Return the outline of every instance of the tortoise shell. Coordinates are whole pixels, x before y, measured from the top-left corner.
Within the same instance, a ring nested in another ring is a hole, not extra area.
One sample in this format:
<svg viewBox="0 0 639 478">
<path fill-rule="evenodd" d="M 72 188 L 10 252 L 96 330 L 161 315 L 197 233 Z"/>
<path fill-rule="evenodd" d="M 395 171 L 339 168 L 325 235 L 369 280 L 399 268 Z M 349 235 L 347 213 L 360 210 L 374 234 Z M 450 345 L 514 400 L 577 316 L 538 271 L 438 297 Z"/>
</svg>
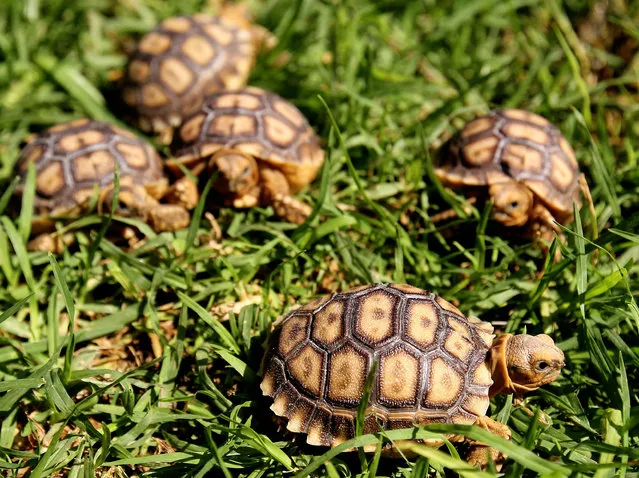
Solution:
<svg viewBox="0 0 639 478">
<path fill-rule="evenodd" d="M 526 111 L 515 109 L 494 110 L 468 123 L 451 141 L 449 154 L 442 155 L 441 162 L 435 170 L 440 180 L 454 186 L 485 186 L 515 180 L 524 184 L 545 204 L 555 213 L 572 214 L 573 200 L 580 204 L 579 189 L 579 169 L 573 149 L 558 129 L 543 117 Z"/>
<path fill-rule="evenodd" d="M 123 99 L 128 105 L 136 110 L 141 128 L 147 131 L 161 132 L 167 128 L 179 125 L 183 117 L 199 108 L 205 95 L 225 88 L 234 89 L 245 85 L 256 54 L 250 30 L 239 23 L 220 16 L 198 14 L 190 17 L 182 16 L 167 18 L 154 29 L 142 37 L 129 60 L 123 86 Z"/>
<path fill-rule="evenodd" d="M 34 206 L 37 214 L 48 215 L 64 214 L 72 211 L 86 203 L 95 193 L 95 186 L 102 188 L 112 184 L 114 179 L 114 166 L 117 161 L 121 184 L 159 185 L 166 181 L 162 168 L 162 163 L 156 151 L 147 143 L 131 133 L 123 129 L 104 122 L 86 119 L 80 119 L 51 127 L 26 145 L 20 154 L 17 165 L 18 172 L 25 178 L 29 162 L 35 163 L 36 173 L 36 185 Z M 17 189 L 20 194 L 24 188 L 24 178 Z"/>
<path fill-rule="evenodd" d="M 234 91 L 218 92 L 208 97 L 200 110 L 186 118 L 174 139 L 173 152 L 177 159 L 189 165 L 213 154 L 220 149 L 232 149 L 252 156 L 282 171 L 289 181 L 292 192 L 296 192 L 314 180 L 324 160 L 324 152 L 319 143 L 319 139 L 304 116 L 294 105 L 275 94 L 255 87 L 249 87 Z"/>
<path fill-rule="evenodd" d="M 351 289 L 320 298 L 290 313 L 277 322 L 270 339 L 264 362 L 264 376 L 261 386 L 263 393 L 274 398 L 271 408 L 277 416 L 288 418 L 287 430 L 308 434 L 307 443 L 315 445 L 334 446 L 354 436 L 356 415 L 366 379 L 374 360 L 379 361 L 365 417 L 364 433 L 371 433 L 383 429 L 405 428 L 415 424 L 444 423 L 470 424 L 485 414 L 489 405 L 489 389 L 493 382 L 486 360 L 487 353 L 493 341 L 492 326 L 477 319 L 467 319 L 452 304 L 433 294 L 409 285 L 392 285 L 376 284 Z"/>
</svg>

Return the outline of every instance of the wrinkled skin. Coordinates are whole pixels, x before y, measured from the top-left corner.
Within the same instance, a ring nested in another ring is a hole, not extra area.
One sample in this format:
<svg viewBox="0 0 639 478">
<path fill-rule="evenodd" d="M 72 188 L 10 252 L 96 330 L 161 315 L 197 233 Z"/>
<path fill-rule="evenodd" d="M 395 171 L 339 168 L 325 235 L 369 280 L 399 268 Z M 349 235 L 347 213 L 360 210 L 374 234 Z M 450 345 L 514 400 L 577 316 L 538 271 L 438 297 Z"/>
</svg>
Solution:
<svg viewBox="0 0 639 478">
<path fill-rule="evenodd" d="M 225 198 L 226 202 L 237 208 L 246 208 L 261 205 L 272 205 L 276 214 L 289 222 L 299 224 L 303 223 L 311 212 L 311 208 L 291 195 L 289 182 L 286 177 L 281 171 L 259 162 L 251 156 L 231 150 L 220 150 L 209 159 L 209 174 L 215 177 L 214 188 Z"/>
<path fill-rule="evenodd" d="M 498 393 L 519 395 L 536 389 L 557 379 L 562 369 L 565 365 L 563 352 L 555 344 L 550 336 L 543 334 L 533 336 L 525 334 L 514 335 L 504 334 L 494 341 L 488 359 L 494 383 L 490 390 L 491 397 Z M 498 451 L 480 443 L 471 443 L 471 448 L 468 453 L 467 460 L 475 466 L 485 466 L 489 459 L 495 462 L 499 469 L 506 457 Z M 505 439 L 509 440 L 511 436 L 510 430 L 504 425 L 488 417 L 480 417 L 475 424 Z"/>
<path fill-rule="evenodd" d="M 533 195 L 529 188 L 517 182 L 512 182 L 502 183 L 493 185 L 488 189 L 493 202 L 493 207 L 492 214 L 494 219 L 509 227 L 514 226 L 523 226 L 529 219 L 531 215 L 533 207 Z"/>
</svg>

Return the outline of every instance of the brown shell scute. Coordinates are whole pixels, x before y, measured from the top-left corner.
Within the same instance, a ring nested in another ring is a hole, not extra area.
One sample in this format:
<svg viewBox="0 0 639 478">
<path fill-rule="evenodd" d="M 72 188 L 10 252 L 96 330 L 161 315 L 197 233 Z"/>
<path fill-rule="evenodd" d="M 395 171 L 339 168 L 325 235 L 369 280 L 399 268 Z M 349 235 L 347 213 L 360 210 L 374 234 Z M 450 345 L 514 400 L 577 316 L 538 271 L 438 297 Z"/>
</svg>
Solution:
<svg viewBox="0 0 639 478">
<path fill-rule="evenodd" d="M 172 148 L 173 153 L 178 159 L 186 161 L 208 156 L 223 148 L 233 149 L 253 156 L 283 171 L 292 188 L 292 192 L 296 192 L 314 179 L 324 160 L 324 152 L 319 143 L 319 139 L 301 112 L 293 105 L 277 95 L 255 87 L 248 87 L 239 90 L 219 92 L 209 96 L 201 109 L 186 119 L 175 138 Z"/>
<path fill-rule="evenodd" d="M 142 185 L 158 183 L 164 179 L 161 160 L 154 149 L 147 143 L 122 129 L 104 122 L 87 120 L 76 120 L 71 122 L 54 126 L 37 137 L 23 149 L 18 160 L 17 170 L 24 176 L 30 162 L 35 165 L 36 175 L 36 188 L 35 205 L 37 214 L 48 214 L 68 211 L 90 196 L 96 185 L 100 188 L 113 184 L 115 164 L 117 161 L 121 182 L 131 181 Z M 19 193 L 24 186 L 24 178 L 17 189 Z"/>
<path fill-rule="evenodd" d="M 334 294 L 314 302 L 314 308 L 301 307 L 279 321 L 270 338 L 264 364 L 263 393 L 274 398 L 272 409 L 275 413 L 289 419 L 288 430 L 308 433 L 307 442 L 318 445 L 335 445 L 354 436 L 355 417 L 362 395 L 365 381 L 374 361 L 379 362 L 366 414 L 365 429 L 369 432 L 377 431 L 380 426 L 387 429 L 400 428 L 421 423 L 471 423 L 479 416 L 484 416 L 488 406 L 488 392 L 493 380 L 485 360 L 492 341 L 491 326 L 475 319 L 467 319 L 452 305 L 431 293 L 405 284 L 395 285 L 376 284 Z"/>
<path fill-rule="evenodd" d="M 580 204 L 579 191 L 579 170 L 574 152 L 559 130 L 543 117 L 526 111 L 514 109 L 494 110 L 470 122 L 462 129 L 450 143 L 449 153 L 442 156 L 439 164 L 435 171 L 440 180 L 452 185 L 483 186 L 514 180 L 525 184 L 545 203 L 553 210 L 570 213 L 574 199 Z"/>
<path fill-rule="evenodd" d="M 160 132 L 166 127 L 178 125 L 184 117 L 200 107 L 204 96 L 214 91 L 244 86 L 254 62 L 255 48 L 250 30 L 226 21 L 222 17 L 199 14 L 192 17 L 172 17 L 165 20 L 153 30 L 142 37 L 130 58 L 123 84 L 123 98 L 128 105 L 137 111 L 141 129 Z"/>
</svg>

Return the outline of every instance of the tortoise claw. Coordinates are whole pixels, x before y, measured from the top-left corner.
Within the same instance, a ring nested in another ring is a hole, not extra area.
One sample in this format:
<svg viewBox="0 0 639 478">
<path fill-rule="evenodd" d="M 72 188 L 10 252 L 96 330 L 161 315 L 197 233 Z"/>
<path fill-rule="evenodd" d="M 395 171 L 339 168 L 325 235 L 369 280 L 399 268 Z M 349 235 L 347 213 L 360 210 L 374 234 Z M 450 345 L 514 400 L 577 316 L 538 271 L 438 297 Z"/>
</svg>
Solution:
<svg viewBox="0 0 639 478">
<path fill-rule="evenodd" d="M 157 232 L 175 231 L 188 227 L 190 220 L 190 215 L 184 207 L 177 205 L 170 204 L 166 205 L 160 204 L 148 210 L 148 221 L 152 228 Z"/>
</svg>

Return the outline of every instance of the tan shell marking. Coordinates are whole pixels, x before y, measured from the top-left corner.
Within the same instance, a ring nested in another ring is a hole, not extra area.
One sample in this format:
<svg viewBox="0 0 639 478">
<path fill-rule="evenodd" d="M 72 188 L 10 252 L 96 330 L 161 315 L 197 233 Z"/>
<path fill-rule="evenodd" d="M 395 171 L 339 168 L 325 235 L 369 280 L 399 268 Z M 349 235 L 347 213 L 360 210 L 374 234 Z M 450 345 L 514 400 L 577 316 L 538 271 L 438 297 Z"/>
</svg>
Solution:
<svg viewBox="0 0 639 478">
<path fill-rule="evenodd" d="M 154 107 L 161 106 L 169 102 L 169 98 L 165 93 L 161 86 L 155 83 L 149 83 L 142 86 L 143 102 L 145 106 L 150 107 Z"/>
<path fill-rule="evenodd" d="M 478 416 L 485 416 L 488 409 L 490 403 L 488 397 L 482 397 L 474 395 L 469 395 L 466 399 L 462 405 L 462 408 L 469 413 Z"/>
<path fill-rule="evenodd" d="M 502 161 L 512 168 L 540 173 L 543 172 L 544 163 L 542 155 L 538 150 L 528 146 L 520 144 L 510 144 L 503 149 Z"/>
<path fill-rule="evenodd" d="M 350 401 L 354 402 L 358 401 L 361 396 L 365 379 L 367 375 L 367 368 L 366 359 L 356 349 L 349 345 L 346 346 L 332 353 L 329 359 L 329 368 L 327 398 L 335 402 L 346 402 Z"/>
<path fill-rule="evenodd" d="M 408 323 L 406 335 L 416 343 L 424 348 L 431 346 L 435 341 L 436 334 L 439 322 L 437 311 L 432 302 L 416 301 L 411 300 L 407 309 Z"/>
<path fill-rule="evenodd" d="M 289 419 L 287 426 L 287 430 L 297 433 L 305 433 L 308 431 L 308 427 L 310 423 L 310 419 L 316 407 L 307 399 L 303 397 L 300 397 L 293 408 L 290 412 Z"/>
<path fill-rule="evenodd" d="M 96 144 L 105 141 L 105 135 L 99 131 L 93 130 L 89 130 L 66 136 L 60 139 L 57 144 L 59 149 L 64 152 L 74 152 L 84 147 Z"/>
<path fill-rule="evenodd" d="M 259 98 L 255 96 L 243 94 L 221 94 L 216 97 L 212 103 L 214 108 L 239 108 L 251 110 L 257 110 L 264 107 Z"/>
<path fill-rule="evenodd" d="M 68 123 L 70 127 L 76 128 L 82 126 L 84 126 L 91 122 L 91 120 L 84 118 L 80 118 L 71 121 Z"/>
<path fill-rule="evenodd" d="M 437 168 L 435 171 L 439 179 L 449 182 L 451 184 L 458 185 L 462 184 L 468 186 L 484 186 L 488 183 L 485 178 L 485 174 L 480 171 L 476 174 L 468 175 L 470 174 L 461 175 L 455 172 L 448 172 L 441 168 Z"/>
<path fill-rule="evenodd" d="M 150 66 L 147 62 L 140 60 L 133 60 L 129 66 L 129 75 L 131 79 L 137 82 L 141 82 L 145 81 L 149 78 L 150 74 Z"/>
<path fill-rule="evenodd" d="M 264 154 L 264 149 L 265 151 L 264 145 L 258 142 L 246 142 L 242 141 L 235 144 L 234 146 L 239 149 L 245 154 L 250 155 L 254 157 L 261 158 Z M 278 156 L 280 160 L 281 158 Z"/>
<path fill-rule="evenodd" d="M 326 346 L 330 346 L 343 337 L 344 329 L 342 316 L 345 302 L 334 300 L 321 310 L 315 314 L 315 319 L 313 327 L 312 338 L 317 342 Z"/>
<path fill-rule="evenodd" d="M 291 358 L 288 362 L 289 371 L 294 378 L 314 395 L 319 396 L 322 390 L 322 380 L 323 358 L 322 354 L 316 350 L 310 345 L 305 345 L 295 357 Z"/>
<path fill-rule="evenodd" d="M 266 363 L 265 371 L 263 379 L 260 385 L 260 387 L 264 394 L 271 396 L 273 396 L 276 390 L 281 385 L 281 381 L 285 379 L 284 369 L 282 363 L 277 359 L 272 359 L 271 361 Z"/>
<path fill-rule="evenodd" d="M 114 169 L 115 159 L 112 154 L 105 150 L 101 150 L 78 157 L 73 160 L 73 168 L 72 168 L 76 181 L 80 182 L 90 180 L 97 181 L 106 174 L 113 172 Z"/>
<path fill-rule="evenodd" d="M 203 66 L 209 64 L 216 54 L 215 48 L 203 37 L 199 35 L 195 35 L 187 38 L 183 43 L 180 51 L 198 65 Z"/>
<path fill-rule="evenodd" d="M 379 380 L 380 400 L 387 403 L 401 402 L 408 403 L 416 403 L 416 397 L 418 390 L 418 380 L 420 376 L 420 367 L 418 359 L 401 348 L 398 348 L 381 357 L 379 367 Z"/>
<path fill-rule="evenodd" d="M 269 115 L 268 115 L 263 118 L 267 138 L 275 144 L 282 147 L 286 147 L 290 145 L 295 138 L 296 132 L 288 125 L 279 119 Z"/>
<path fill-rule="evenodd" d="M 309 427 L 307 439 L 307 443 L 320 446 L 329 444 L 327 435 L 329 428 L 330 418 L 332 413 L 330 409 L 321 406 L 318 407 Z"/>
<path fill-rule="evenodd" d="M 550 189 L 549 185 L 545 182 L 540 180 L 526 180 L 526 184 L 537 196 L 542 197 L 546 197 L 550 194 Z"/>
<path fill-rule="evenodd" d="M 415 423 L 420 425 L 423 424 L 446 423 L 446 420 L 440 416 L 433 416 L 432 413 L 427 413 L 417 412 L 415 419 Z"/>
<path fill-rule="evenodd" d="M 290 396 L 287 392 L 278 394 L 270 408 L 276 415 L 281 416 L 286 416 L 289 407 L 290 401 Z M 285 384 L 285 387 L 293 388 L 291 384 Z"/>
<path fill-rule="evenodd" d="M 453 417 L 453 423 L 458 424 L 467 425 L 471 425 L 473 424 L 477 421 L 477 417 L 473 416 L 474 415 L 469 415 L 463 412 L 459 413 Z M 489 404 L 489 402 L 487 399 L 487 403 Z"/>
<path fill-rule="evenodd" d="M 116 126 L 111 126 L 112 130 L 119 135 L 128 138 L 135 139 L 133 140 L 138 140 L 138 138 L 135 134 L 128 130 L 124 128 Z"/>
<path fill-rule="evenodd" d="M 561 156 L 553 154 L 551 156 L 551 164 L 550 179 L 557 188 L 563 191 L 567 189 L 574 181 L 574 174 L 570 167 L 566 163 Z"/>
<path fill-rule="evenodd" d="M 424 291 L 421 289 L 417 287 L 407 284 L 393 284 L 392 287 L 393 289 L 398 290 L 407 294 L 418 294 L 422 295 Z"/>
<path fill-rule="evenodd" d="M 498 138 L 494 136 L 489 136 L 470 143 L 463 148 L 463 152 L 466 162 L 474 166 L 482 165 L 491 161 L 494 155 L 499 142 Z"/>
<path fill-rule="evenodd" d="M 24 162 L 20 166 L 20 170 L 24 173 L 28 170 L 28 163 L 32 162 L 36 162 L 41 159 L 44 152 L 44 146 L 37 145 L 33 147 L 29 147 L 27 154 L 24 157 Z"/>
<path fill-rule="evenodd" d="M 78 119 L 69 122 L 56 125 L 48 129 L 47 132 L 52 133 L 59 133 L 75 127 L 78 127 L 88 123 L 89 120 L 85 119 Z"/>
<path fill-rule="evenodd" d="M 440 307 L 441 307 L 445 310 L 459 316 L 464 316 L 459 309 L 449 302 L 442 298 L 436 295 L 435 300 Z"/>
<path fill-rule="evenodd" d="M 489 348 L 492 344 L 493 340 L 495 336 L 492 332 L 493 332 L 493 327 L 486 323 L 483 323 L 481 327 L 475 329 L 477 335 L 484 345 Z M 488 327 L 484 327 L 484 325 L 488 325 Z"/>
<path fill-rule="evenodd" d="M 544 128 L 550 125 L 550 122 L 541 116 L 534 113 L 522 110 L 512 109 L 507 109 L 502 111 L 502 115 L 510 119 L 528 122 L 532 123 Z"/>
<path fill-rule="evenodd" d="M 472 380 L 473 384 L 481 386 L 485 386 L 490 387 L 493 383 L 492 375 L 490 370 L 485 362 L 481 362 L 476 368 L 473 373 Z"/>
<path fill-rule="evenodd" d="M 568 159 L 573 168 L 578 169 L 578 163 L 575 156 L 575 152 L 568 142 L 564 137 L 560 137 L 559 142 L 560 148 L 564 153 Z"/>
<path fill-rule="evenodd" d="M 176 93 L 182 95 L 190 86 L 194 80 L 194 72 L 181 61 L 173 57 L 169 57 L 160 62 L 159 76 L 162 82 L 169 87 Z"/>
<path fill-rule="evenodd" d="M 181 138 L 185 142 L 193 142 L 199 137 L 201 130 L 202 125 L 207 116 L 204 115 L 196 115 L 181 125 L 179 132 Z"/>
<path fill-rule="evenodd" d="M 426 401 L 435 405 L 446 405 L 456 401 L 461 392 L 462 386 L 462 378 L 456 370 L 451 367 L 441 358 L 436 358 L 431 362 L 431 366 L 425 398 Z"/>
<path fill-rule="evenodd" d="M 207 34 L 216 42 L 223 46 L 227 46 L 231 43 L 233 39 L 233 35 L 228 29 L 218 25 L 205 25 L 203 27 Z"/>
<path fill-rule="evenodd" d="M 157 55 L 163 53 L 168 50 L 171 45 L 171 40 L 169 36 L 156 32 L 150 32 L 145 35 L 140 41 L 138 48 L 141 52 L 152 55 Z"/>
<path fill-rule="evenodd" d="M 376 291 L 362 298 L 360 304 L 360 311 L 356 318 L 356 332 L 365 343 L 376 344 L 382 342 L 388 338 L 393 334 L 393 313 L 396 299 L 381 291 Z"/>
<path fill-rule="evenodd" d="M 173 32 L 180 33 L 184 32 L 188 30 L 192 27 L 191 22 L 187 18 L 181 17 L 172 17 L 164 20 L 161 24 L 162 28 Z"/>
<path fill-rule="evenodd" d="M 512 178 L 503 172 L 495 170 L 490 170 L 485 172 L 484 177 L 485 175 L 486 184 L 492 185 L 493 184 L 497 184 L 507 182 L 511 182 Z"/>
<path fill-rule="evenodd" d="M 332 446 L 335 446 L 353 437 L 352 431 L 354 424 L 354 420 L 352 416 L 343 414 L 337 412 L 332 415 Z"/>
<path fill-rule="evenodd" d="M 463 361 L 467 361 L 475 346 L 469 329 L 459 321 L 449 317 L 448 322 L 449 326 L 452 330 L 449 336 L 444 343 L 444 348 L 452 355 Z"/>
<path fill-rule="evenodd" d="M 134 145 L 127 143 L 118 143 L 116 146 L 116 150 L 120 152 L 125 157 L 128 164 L 133 167 L 139 169 L 146 167 L 148 164 L 147 156 L 144 148 L 140 145 Z"/>
<path fill-rule="evenodd" d="M 65 187 L 64 178 L 61 162 L 53 162 L 39 172 L 36 181 L 37 192 L 47 196 L 51 196 Z"/>
<path fill-rule="evenodd" d="M 550 139 L 547 133 L 540 129 L 527 124 L 524 124 L 516 122 L 511 122 L 502 127 L 503 133 L 511 137 L 527 140 L 540 144 L 546 144 Z"/>
<path fill-rule="evenodd" d="M 285 102 L 277 100 L 273 102 L 273 109 L 279 113 L 292 123 L 298 127 L 303 127 L 305 120 L 299 113 L 296 109 L 295 109 L 289 104 Z"/>
<path fill-rule="evenodd" d="M 481 117 L 472 121 L 465 126 L 461 132 L 461 137 L 466 138 L 482 132 L 490 130 L 494 125 L 495 122 L 493 118 L 485 117 Z"/>
<path fill-rule="evenodd" d="M 374 407 L 369 407 L 366 412 L 364 423 L 364 434 L 374 433 L 384 429 L 384 427 L 386 420 L 386 413 Z"/>
<path fill-rule="evenodd" d="M 299 157 L 304 158 L 312 158 L 313 162 L 322 163 L 324 159 L 324 151 L 317 148 L 317 145 L 310 145 L 313 143 L 305 142 L 300 145 L 297 152 Z"/>
<path fill-rule="evenodd" d="M 236 115 L 225 115 L 216 117 L 211 123 L 209 129 L 210 134 L 223 136 L 244 135 L 253 133 L 257 128 L 257 121 L 254 117 L 246 115 L 242 116 Z"/>
<path fill-rule="evenodd" d="M 213 154 L 219 150 L 224 147 L 224 145 L 219 143 L 207 143 L 203 145 L 202 145 L 200 149 L 200 156 L 205 158 L 212 155 Z"/>
<path fill-rule="evenodd" d="M 415 413 L 392 413 L 388 415 L 388 427 L 391 429 L 407 428 L 413 425 L 415 420 Z"/>
<path fill-rule="evenodd" d="M 282 326 L 279 350 L 282 356 L 287 357 L 290 353 L 292 351 L 307 338 L 307 328 L 309 317 L 307 316 L 298 316 L 290 319 Z"/>
<path fill-rule="evenodd" d="M 92 196 L 97 193 L 94 188 L 88 188 L 86 189 L 80 189 L 76 191 L 72 194 L 73 199 L 79 204 L 83 204 L 89 201 Z"/>
<path fill-rule="evenodd" d="M 223 84 L 225 89 L 235 90 L 241 87 L 245 82 L 243 76 L 238 76 L 236 68 L 228 68 L 220 71 L 219 76 Z"/>
</svg>

